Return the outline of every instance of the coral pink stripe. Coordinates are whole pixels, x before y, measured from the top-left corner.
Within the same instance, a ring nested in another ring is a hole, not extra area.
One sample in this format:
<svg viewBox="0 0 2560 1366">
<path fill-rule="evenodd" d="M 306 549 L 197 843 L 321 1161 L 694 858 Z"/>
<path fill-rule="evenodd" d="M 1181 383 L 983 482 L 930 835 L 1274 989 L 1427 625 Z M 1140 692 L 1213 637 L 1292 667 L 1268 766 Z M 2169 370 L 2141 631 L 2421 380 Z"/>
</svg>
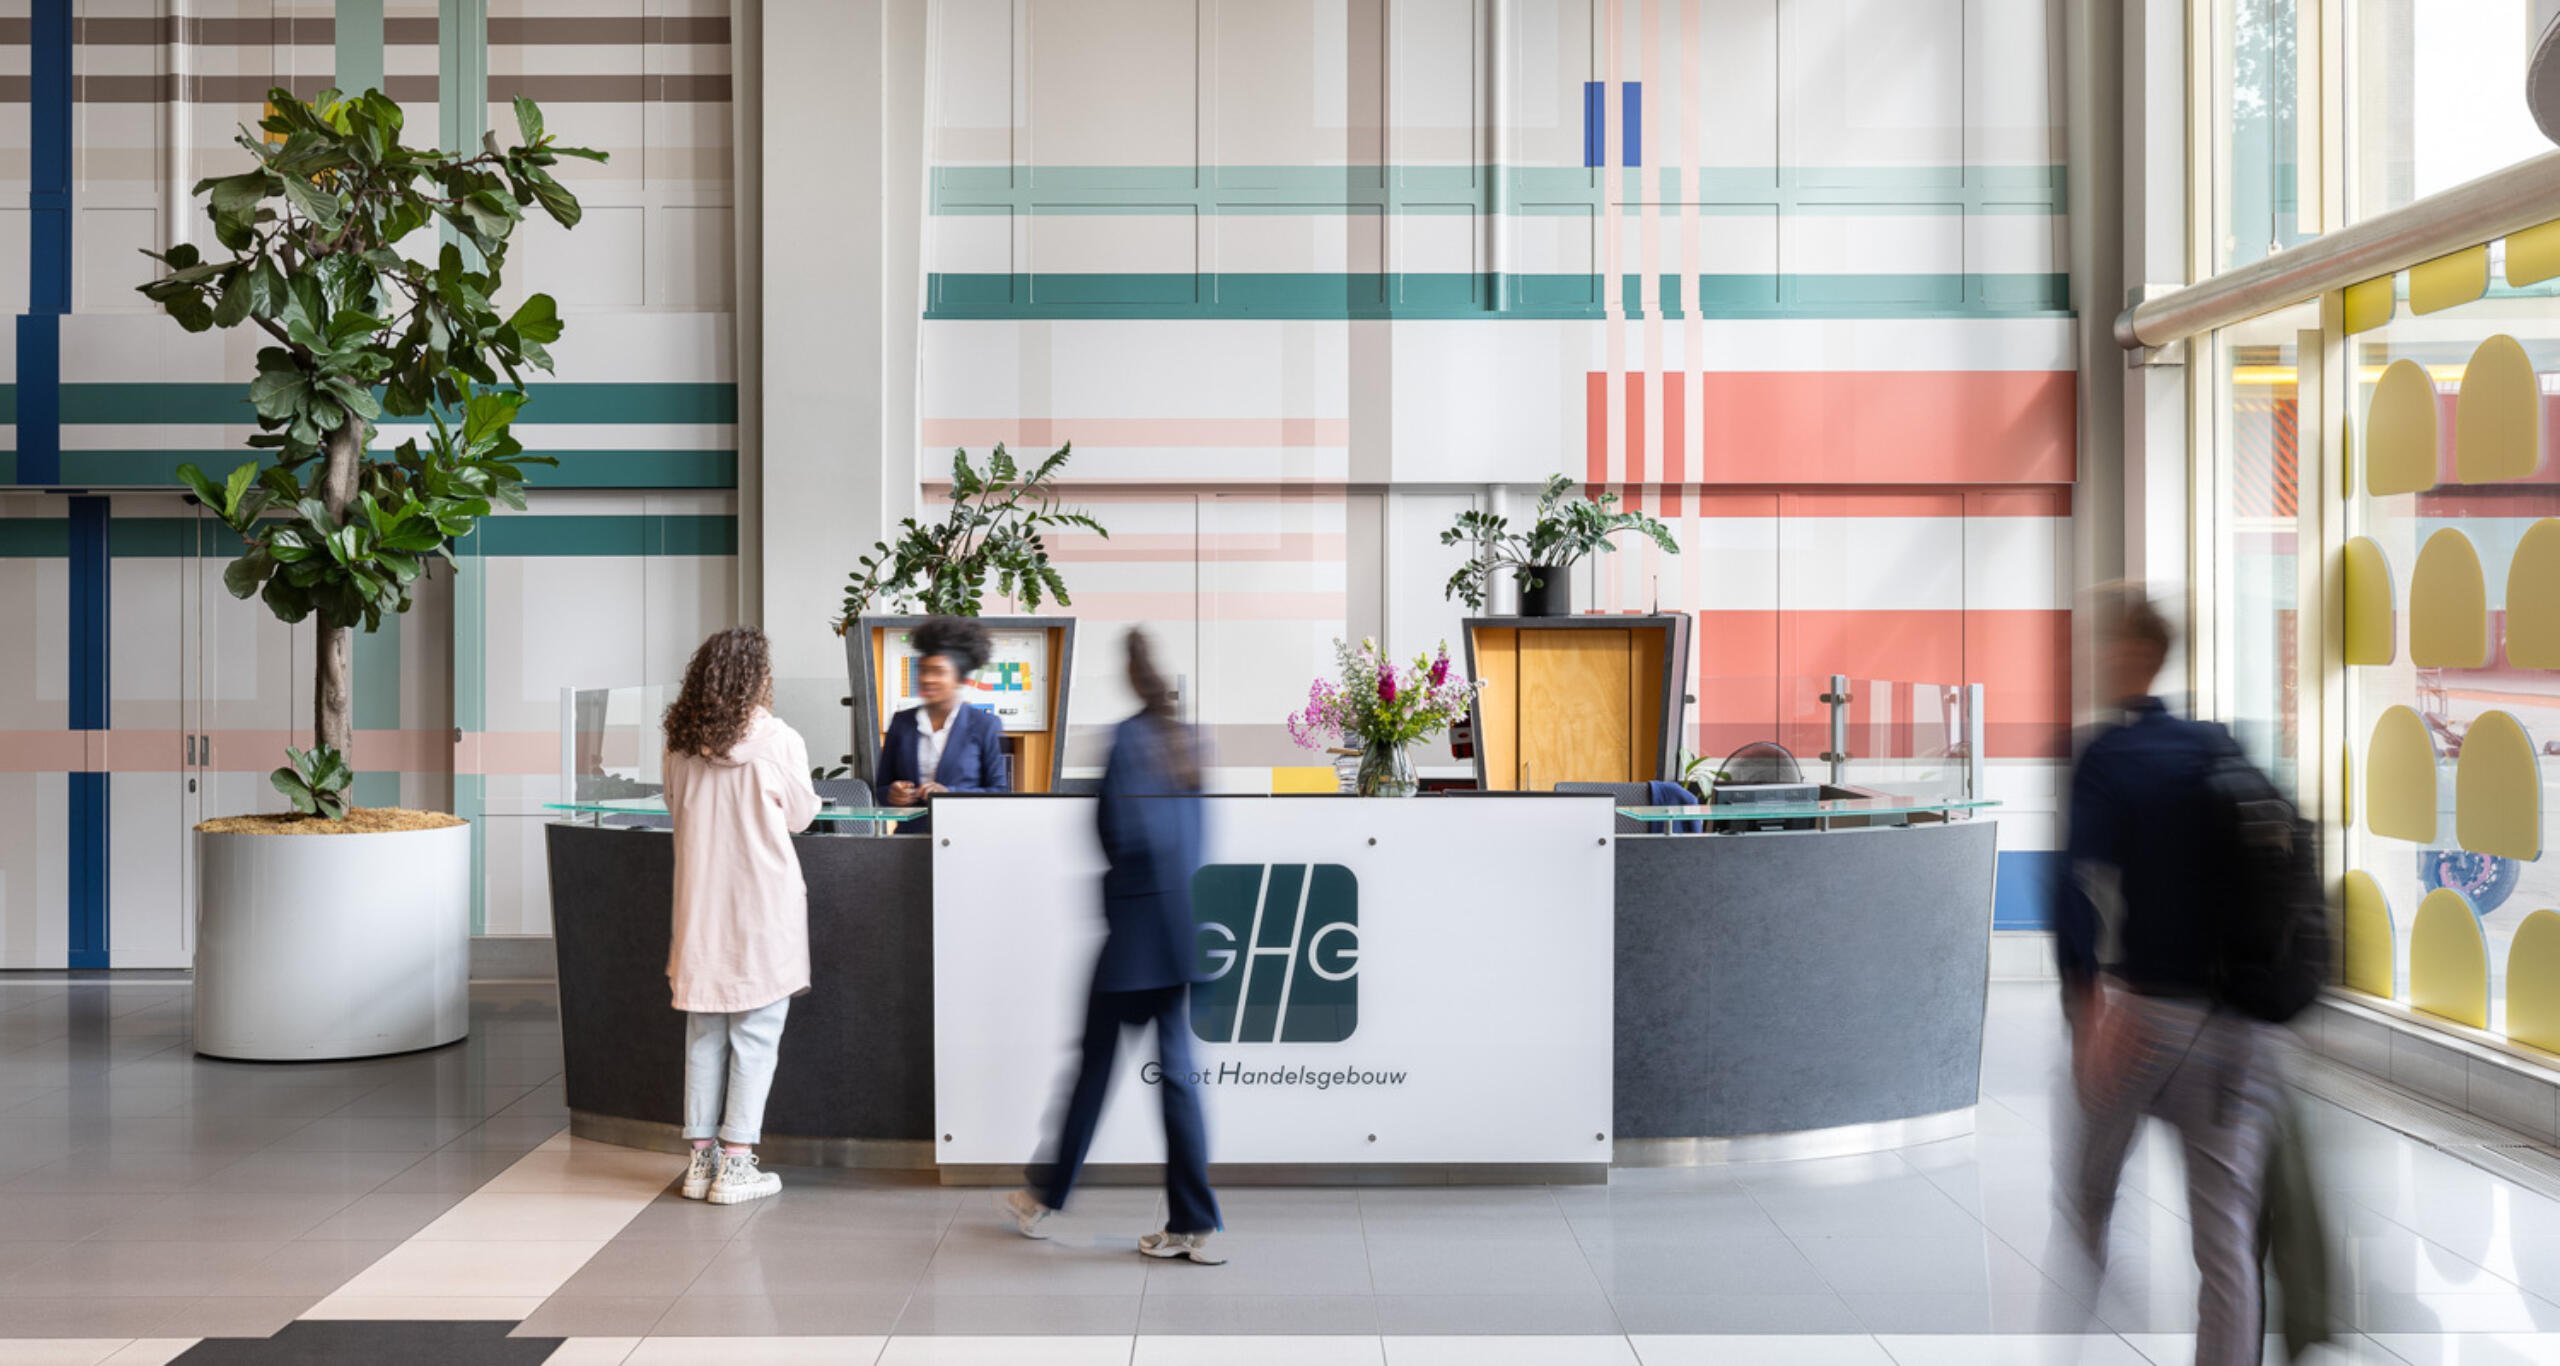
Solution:
<svg viewBox="0 0 2560 1366">
<path fill-rule="evenodd" d="M 1275 417 L 1195 418 L 1094 417 L 1090 418 L 1017 417 L 1013 418 L 931 418 L 918 423 L 924 444 L 933 447 L 987 447 L 1000 443 L 1019 448 L 1051 448 L 1071 441 L 1094 447 L 1199 447 L 1286 448 L 1347 447 L 1352 426 L 1348 418 Z"/>
<path fill-rule="evenodd" d="M 1665 484 L 1675 486 L 1687 481 L 1685 433 L 1685 376 L 1678 373 L 1667 373 L 1660 376 L 1662 392 L 1662 436 L 1663 466 L 1661 477 Z"/>
<path fill-rule="evenodd" d="M 1341 622 L 1347 609 L 1347 596 L 1340 592 L 1267 592 L 1219 593 L 1160 592 L 1076 593 L 1072 610 L 1081 619 L 1125 622 L 1190 621 L 1197 615 L 1207 620 Z"/>
<path fill-rule="evenodd" d="M 1913 488 L 1886 486 L 1819 491 L 1774 487 L 1655 485 L 1662 497 L 1679 488 L 1691 491 L 1697 515 L 1706 518 L 1822 517 L 1827 518 L 1887 517 L 1898 518 L 1941 516 L 2063 518 L 2071 514 L 2071 490 L 2067 487 L 1991 488 Z"/>
<path fill-rule="evenodd" d="M 1649 375 L 1638 372 L 1629 372 L 1623 377 L 1626 409 L 1625 430 L 1625 482 L 1641 484 L 1646 480 L 1645 440 L 1646 430 L 1645 392 Z"/>
<path fill-rule="evenodd" d="M 37 773 L 86 771 L 90 765 L 87 756 L 88 737 L 100 733 L 65 730 L 17 730 L 0 732 L 0 772 Z"/>
<path fill-rule="evenodd" d="M 2069 372 L 1958 371 L 1950 372 L 1732 372 L 1704 374 L 1702 402 L 1694 417 L 1704 436 L 1700 483 L 1750 485 L 2070 484 L 2075 476 L 2076 381 Z M 1595 424 L 1604 398 L 1597 373 L 1591 375 Z"/>
<path fill-rule="evenodd" d="M 1587 375 L 1586 392 L 1586 482 L 1596 485 L 1606 480 L 1607 472 L 1608 416 L 1608 390 L 1606 373 L 1593 372 Z"/>
</svg>

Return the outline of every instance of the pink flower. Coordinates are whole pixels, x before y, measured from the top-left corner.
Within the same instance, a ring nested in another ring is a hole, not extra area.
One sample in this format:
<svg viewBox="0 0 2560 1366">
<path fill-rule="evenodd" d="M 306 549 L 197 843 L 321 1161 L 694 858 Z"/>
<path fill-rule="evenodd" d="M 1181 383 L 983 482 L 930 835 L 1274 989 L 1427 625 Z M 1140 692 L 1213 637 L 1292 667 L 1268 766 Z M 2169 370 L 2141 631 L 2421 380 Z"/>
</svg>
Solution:
<svg viewBox="0 0 2560 1366">
<path fill-rule="evenodd" d="M 1394 677 L 1391 671 L 1381 670 L 1378 679 L 1377 692 L 1379 703 L 1386 705 L 1393 705 L 1397 691 Z"/>
<path fill-rule="evenodd" d="M 1447 680 L 1449 671 L 1449 660 L 1445 650 L 1435 659 L 1430 671 L 1430 683 L 1435 688 L 1444 686 Z"/>
</svg>

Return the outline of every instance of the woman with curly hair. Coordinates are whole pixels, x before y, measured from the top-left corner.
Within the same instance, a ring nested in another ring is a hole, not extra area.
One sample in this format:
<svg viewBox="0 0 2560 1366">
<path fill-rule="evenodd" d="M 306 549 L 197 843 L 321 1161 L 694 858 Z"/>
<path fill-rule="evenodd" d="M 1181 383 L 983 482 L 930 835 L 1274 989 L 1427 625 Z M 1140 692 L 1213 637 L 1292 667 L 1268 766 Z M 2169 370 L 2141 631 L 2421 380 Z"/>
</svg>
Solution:
<svg viewBox="0 0 2560 1366">
<path fill-rule="evenodd" d="M 760 1171 L 754 1153 L 790 999 L 811 986 L 805 883 L 790 835 L 808 826 L 820 809 L 802 737 L 770 713 L 772 683 L 768 643 L 761 631 L 740 627 L 716 632 L 698 648 L 687 667 L 680 694 L 664 715 L 664 796 L 672 820 L 675 855 L 671 951 L 667 968 L 675 1008 L 687 1012 L 685 1132 L 694 1147 L 681 1189 L 683 1196 L 726 1205 L 771 1196 L 781 1188 L 779 1175 Z"/>
<path fill-rule="evenodd" d="M 911 639 L 917 658 L 915 681 L 921 704 L 895 714 L 883 739 L 877 786 L 890 806 L 924 806 L 934 794 L 945 792 L 1002 792 L 1010 789 L 1002 750 L 1003 724 L 991 711 L 965 704 L 967 678 L 987 662 L 993 646 L 985 627 L 966 618 L 935 617 L 916 628 Z"/>
</svg>

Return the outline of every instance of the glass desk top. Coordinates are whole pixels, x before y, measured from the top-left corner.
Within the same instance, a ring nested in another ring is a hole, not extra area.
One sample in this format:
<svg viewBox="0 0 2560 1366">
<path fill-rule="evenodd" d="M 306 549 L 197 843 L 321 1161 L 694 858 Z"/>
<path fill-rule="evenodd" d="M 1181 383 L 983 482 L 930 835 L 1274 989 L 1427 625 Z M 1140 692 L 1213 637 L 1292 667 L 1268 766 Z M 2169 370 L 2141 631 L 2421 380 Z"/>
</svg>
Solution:
<svg viewBox="0 0 2560 1366">
<path fill-rule="evenodd" d="M 1618 806 L 1618 814 L 1640 822 L 1665 824 L 1686 821 L 1713 823 L 1933 814 L 1976 811 L 1999 806 L 1996 799 L 1948 798 L 1885 795 L 1881 796 L 1760 804 L 1707 804 L 1668 806 Z"/>
<path fill-rule="evenodd" d="M 642 816 L 665 817 L 669 814 L 663 802 L 655 798 L 639 798 L 617 801 L 545 803 L 543 810 L 602 816 Z M 896 808 L 871 806 L 854 807 L 829 805 L 822 808 L 814 819 L 819 822 L 902 822 L 919 818 L 928 813 L 921 807 Z"/>
</svg>

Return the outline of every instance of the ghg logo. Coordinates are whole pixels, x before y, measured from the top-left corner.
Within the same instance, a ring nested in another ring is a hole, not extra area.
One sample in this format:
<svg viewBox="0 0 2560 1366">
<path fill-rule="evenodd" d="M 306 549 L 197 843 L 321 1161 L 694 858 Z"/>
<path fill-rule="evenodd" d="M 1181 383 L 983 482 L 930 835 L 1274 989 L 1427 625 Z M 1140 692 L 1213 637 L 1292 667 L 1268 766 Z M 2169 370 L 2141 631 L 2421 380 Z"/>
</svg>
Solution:
<svg viewBox="0 0 2560 1366">
<path fill-rule="evenodd" d="M 1194 876 L 1193 899 L 1201 980 L 1191 994 L 1191 1026 L 1196 1037 L 1205 1042 L 1341 1042 L 1357 1028 L 1359 943 L 1357 881 L 1350 869 L 1336 864 L 1207 865 Z"/>
</svg>

